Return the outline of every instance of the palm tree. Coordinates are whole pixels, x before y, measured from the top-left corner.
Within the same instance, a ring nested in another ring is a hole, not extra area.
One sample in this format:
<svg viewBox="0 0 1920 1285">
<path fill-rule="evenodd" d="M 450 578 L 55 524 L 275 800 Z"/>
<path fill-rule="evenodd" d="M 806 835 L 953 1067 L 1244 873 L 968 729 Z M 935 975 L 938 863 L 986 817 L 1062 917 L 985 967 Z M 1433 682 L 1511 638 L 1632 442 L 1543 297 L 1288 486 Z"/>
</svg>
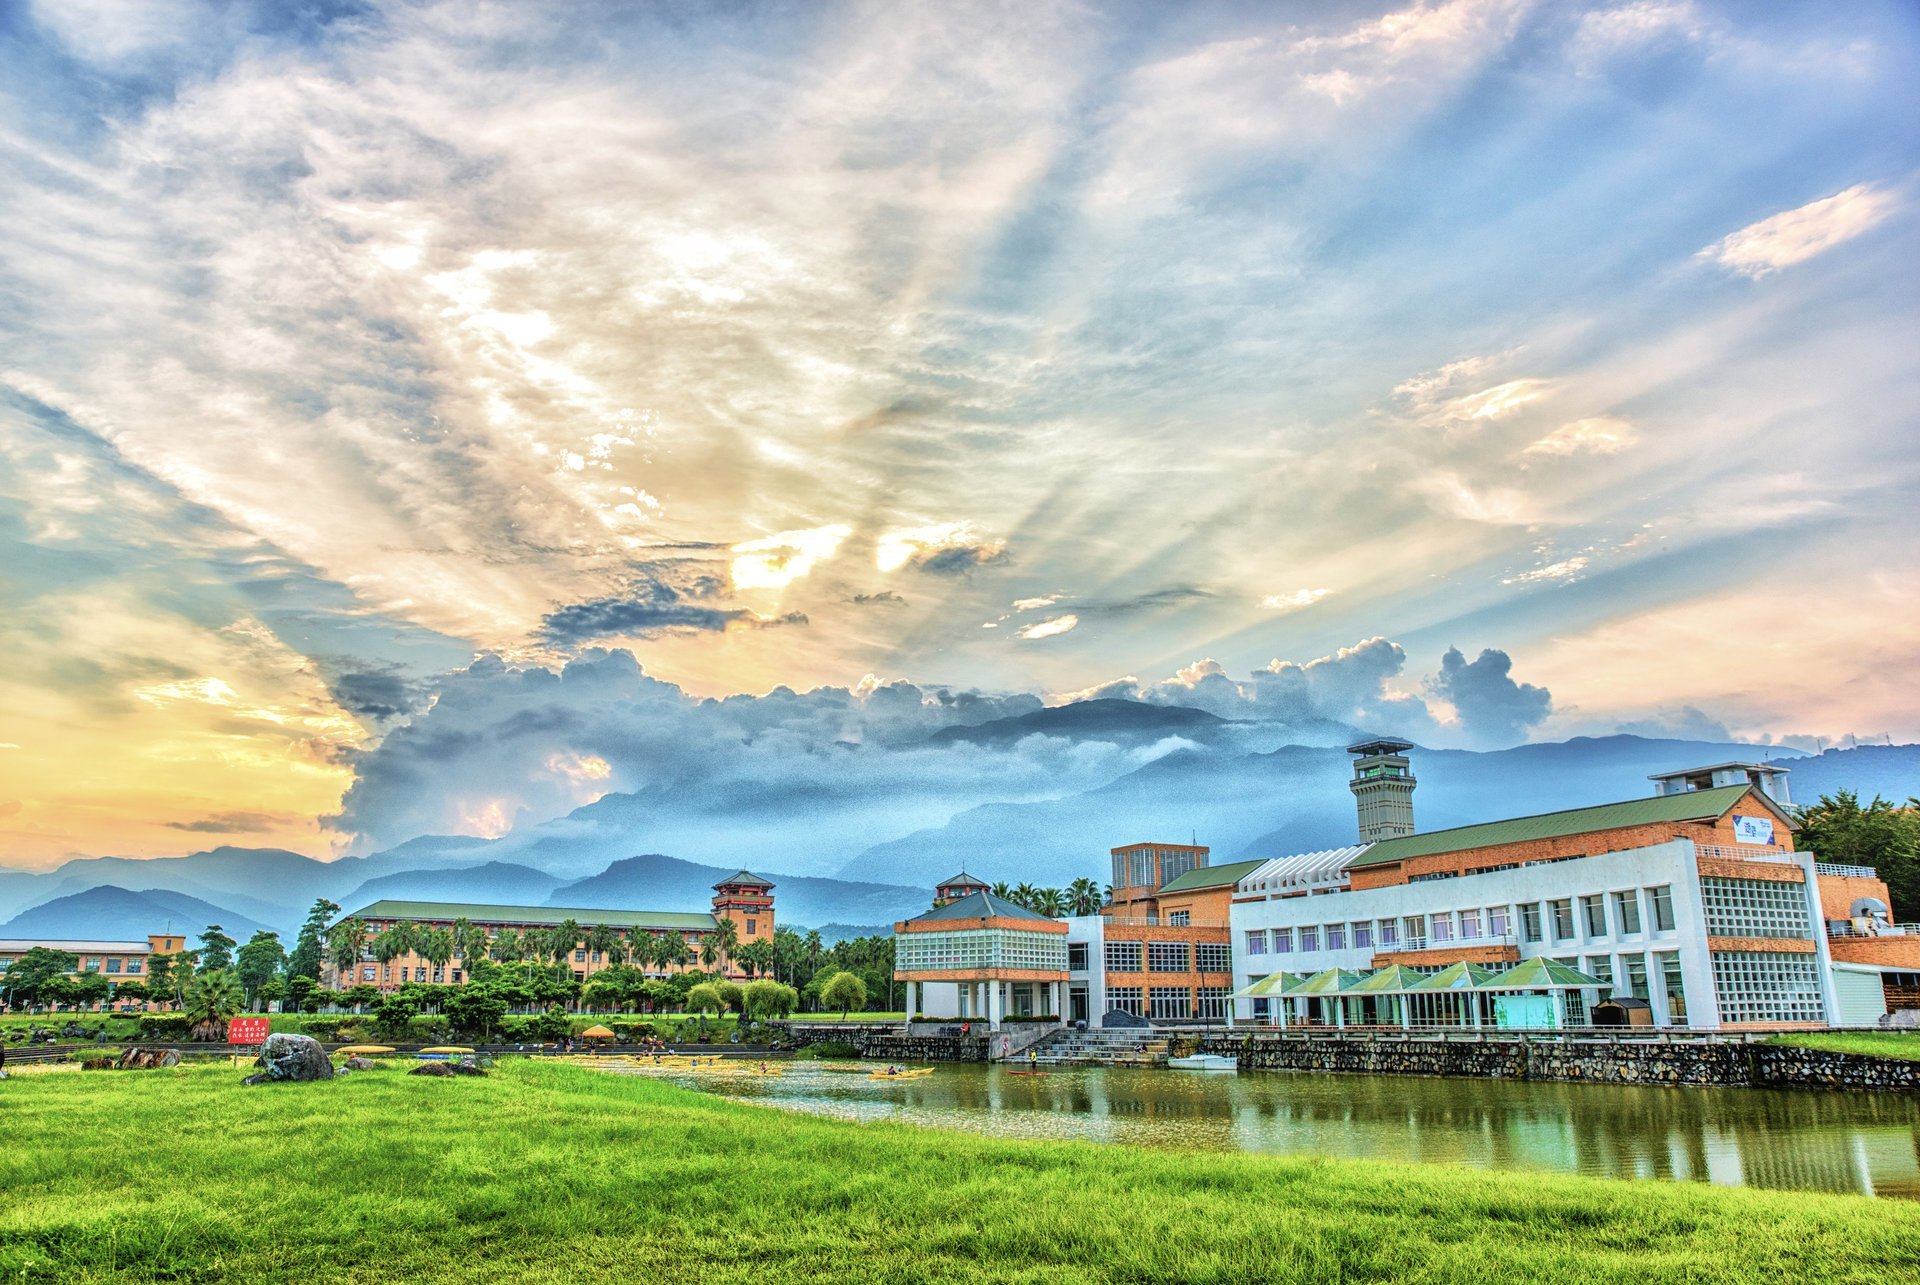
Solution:
<svg viewBox="0 0 1920 1285">
<path fill-rule="evenodd" d="M 453 954 L 460 960 L 463 970 L 470 980 L 473 963 L 486 957 L 488 949 L 488 941 L 484 930 L 473 924 L 469 919 L 463 917 L 454 920 L 451 933 Z"/>
<path fill-rule="evenodd" d="M 568 958 L 580 945 L 583 934 L 582 926 L 569 916 L 552 930 L 550 940 L 555 964 L 568 962 Z"/>
<path fill-rule="evenodd" d="M 993 897 L 1003 900 L 1014 900 L 1014 894 L 1011 886 L 1003 881 L 991 885 L 989 891 Z"/>
<path fill-rule="evenodd" d="M 591 956 L 596 953 L 604 958 L 610 957 L 622 940 L 618 931 L 604 924 L 596 924 L 589 929 L 585 936 L 585 944 Z"/>
<path fill-rule="evenodd" d="M 1022 882 L 1013 889 L 1010 899 L 1017 904 L 1029 909 L 1034 909 L 1038 890 L 1031 884 Z"/>
<path fill-rule="evenodd" d="M 806 935 L 805 942 L 805 957 L 807 962 L 809 978 L 818 971 L 819 963 L 824 950 L 823 941 L 818 931 L 810 929 Z"/>
<path fill-rule="evenodd" d="M 1097 914 L 1102 903 L 1099 888 L 1093 880 L 1083 877 L 1074 879 L 1065 891 L 1073 916 L 1091 916 Z"/>
<path fill-rule="evenodd" d="M 225 1038 L 225 1021 L 239 1011 L 243 1001 L 241 987 L 232 974 L 223 970 L 214 970 L 198 974 L 188 988 L 184 998 L 183 1010 L 195 1040 L 212 1041 Z"/>
<path fill-rule="evenodd" d="M 732 918 L 722 917 L 717 920 L 717 945 L 721 956 L 725 961 L 730 969 L 739 946 L 737 923 Z"/>
<path fill-rule="evenodd" d="M 353 971 L 365 952 L 367 941 L 367 928 L 364 921 L 356 917 L 339 923 L 327 936 L 327 949 L 329 961 L 334 967 L 343 988 L 353 980 Z"/>
<path fill-rule="evenodd" d="M 695 958 L 696 953 L 682 935 L 676 932 L 662 939 L 660 957 L 664 966 L 683 968 Z"/>
<path fill-rule="evenodd" d="M 449 929 L 436 926 L 427 929 L 422 933 L 417 949 L 418 953 L 435 967 L 437 979 L 454 953 L 453 936 Z"/>
<path fill-rule="evenodd" d="M 720 950 L 716 933 L 703 934 L 698 956 L 703 967 L 711 972 L 720 959 Z"/>
<path fill-rule="evenodd" d="M 1049 887 L 1037 890 L 1034 902 L 1030 908 L 1049 918 L 1064 918 L 1067 912 L 1067 901 L 1059 889 Z"/>
<path fill-rule="evenodd" d="M 496 934 L 490 945 L 489 952 L 492 958 L 503 963 L 518 961 L 525 954 L 523 940 L 517 931 L 505 927 Z"/>
</svg>

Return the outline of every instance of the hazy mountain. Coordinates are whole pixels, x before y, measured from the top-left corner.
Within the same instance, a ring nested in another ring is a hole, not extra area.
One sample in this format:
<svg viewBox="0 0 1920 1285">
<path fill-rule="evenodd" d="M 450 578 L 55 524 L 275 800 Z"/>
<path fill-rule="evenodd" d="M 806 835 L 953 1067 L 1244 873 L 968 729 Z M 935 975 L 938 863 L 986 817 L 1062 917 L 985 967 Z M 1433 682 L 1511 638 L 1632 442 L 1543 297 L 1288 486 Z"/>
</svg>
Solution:
<svg viewBox="0 0 1920 1285">
<path fill-rule="evenodd" d="M 58 898 L 29 909 L 0 926 L 0 936 L 28 938 L 84 938 L 142 941 L 150 934 L 169 930 L 187 935 L 191 947 L 205 927 L 218 923 L 227 935 L 242 943 L 266 925 L 217 905 L 184 894 L 163 889 L 148 889 L 136 892 L 108 884 Z"/>
<path fill-rule="evenodd" d="M 709 866 L 654 853 L 616 861 L 600 874 L 558 887 L 546 900 L 546 905 L 671 910 L 700 910 L 710 906 L 713 884 L 743 868 L 739 865 Z M 789 875 L 750 865 L 748 869 L 774 882 L 777 923 L 798 928 L 843 920 L 854 923 L 889 922 L 925 910 L 931 902 L 931 885 L 915 887 Z"/>
<path fill-rule="evenodd" d="M 370 879 L 348 893 L 334 898 L 348 913 L 380 899 L 457 901 L 478 903 L 538 905 L 564 881 L 553 875 L 524 866 L 490 861 L 480 865 L 440 870 L 409 870 Z"/>
<path fill-rule="evenodd" d="M 1060 884 L 1082 875 L 1105 881 L 1111 868 L 1107 849 L 1142 840 L 1198 841 L 1212 847 L 1214 861 L 1283 855 L 1356 841 L 1355 805 L 1346 787 L 1351 762 L 1341 749 L 1291 746 L 1270 753 L 1235 755 L 1202 748 L 1168 754 L 1098 789 L 1039 803 L 985 805 L 963 811 L 947 823 L 877 845 L 841 867 L 841 876 L 920 881 L 942 878 L 961 865 L 980 877 Z M 1495 752 L 1413 750 L 1416 823 L 1423 830 L 1644 796 L 1653 771 L 1766 755 L 1761 747 L 1617 736 L 1528 745 Z M 1832 786 L 1857 776 L 1882 782 L 1883 793 L 1901 778 L 1911 782 L 1901 794 L 1920 789 L 1920 746 L 1874 755 L 1871 747 L 1808 759 L 1795 751 L 1772 751 L 1791 768 L 1798 798 L 1803 765 L 1820 764 L 1806 775 Z"/>
</svg>

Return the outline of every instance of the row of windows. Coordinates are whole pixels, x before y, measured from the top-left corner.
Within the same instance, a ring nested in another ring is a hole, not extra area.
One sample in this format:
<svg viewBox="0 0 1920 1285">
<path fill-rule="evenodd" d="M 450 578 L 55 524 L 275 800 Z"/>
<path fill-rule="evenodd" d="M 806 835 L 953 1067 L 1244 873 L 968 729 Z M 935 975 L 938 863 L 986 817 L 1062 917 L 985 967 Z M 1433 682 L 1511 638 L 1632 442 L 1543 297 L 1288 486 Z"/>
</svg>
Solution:
<svg viewBox="0 0 1920 1285">
<path fill-rule="evenodd" d="M 1508 938 L 1513 931 L 1512 908 L 1505 905 L 1368 921 L 1249 930 L 1244 935 L 1247 956 L 1349 949 L 1424 949 L 1430 945 Z M 1576 940 L 1576 922 L 1585 928 L 1585 936 L 1636 935 L 1642 932 L 1642 891 L 1656 932 L 1672 932 L 1675 925 L 1670 885 L 1611 893 L 1611 904 L 1618 932 L 1609 933 L 1609 896 L 1598 894 L 1578 898 L 1578 920 L 1574 898 L 1543 903 L 1519 904 L 1519 934 L 1528 943 L 1544 941 L 1544 927 L 1550 924 L 1554 941 Z"/>
<path fill-rule="evenodd" d="M 1223 942 L 1148 942 L 1144 950 L 1145 972 L 1229 972 L 1231 968 L 1230 944 Z M 1109 941 L 1104 944 L 1104 966 L 1107 971 L 1129 973 L 1142 971 L 1142 943 L 1135 941 Z M 1070 967 L 1082 969 L 1086 966 L 1083 948 L 1077 957 L 1070 952 Z M 1081 961 L 1077 965 L 1071 961 L 1076 957 Z"/>
<path fill-rule="evenodd" d="M 1802 884 L 1734 878 L 1705 877 L 1700 881 L 1708 935 L 1724 937 L 1805 938 L 1812 935 L 1804 888 Z"/>
<path fill-rule="evenodd" d="M 1229 987 L 1153 987 L 1145 992 L 1139 987 L 1114 987 L 1107 991 L 1107 1006 L 1135 1016 L 1170 1021 L 1218 1021 L 1226 1018 L 1230 1001 Z"/>
<path fill-rule="evenodd" d="M 103 960 L 97 956 L 80 959 L 78 972 L 103 972 L 109 975 L 123 974 L 128 975 L 141 975 L 144 971 L 144 960 L 137 958 L 114 957 Z M 0 974 L 8 971 L 18 959 L 14 957 L 0 958 Z"/>
<path fill-rule="evenodd" d="M 1067 944 L 1062 934 L 999 929 L 905 933 L 896 938 L 897 967 L 904 971 L 981 968 L 1000 968 L 1064 971 L 1068 963 Z"/>
</svg>

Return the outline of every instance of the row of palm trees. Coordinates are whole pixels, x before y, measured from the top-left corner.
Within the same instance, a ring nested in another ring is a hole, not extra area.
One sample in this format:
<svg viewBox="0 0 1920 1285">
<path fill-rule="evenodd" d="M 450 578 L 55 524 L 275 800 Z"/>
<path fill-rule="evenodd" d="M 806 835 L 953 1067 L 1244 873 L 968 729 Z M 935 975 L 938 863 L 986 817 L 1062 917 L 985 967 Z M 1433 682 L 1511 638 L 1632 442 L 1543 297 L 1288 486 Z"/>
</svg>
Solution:
<svg viewBox="0 0 1920 1285">
<path fill-rule="evenodd" d="M 1104 890 L 1091 879 L 1083 877 L 1076 879 L 1064 889 L 1036 886 L 1026 883 L 1011 885 L 1004 882 L 995 883 L 990 888 L 991 895 L 1051 918 L 1080 917 L 1098 914 L 1111 895 L 1111 888 Z"/>
<path fill-rule="evenodd" d="M 382 964 L 413 953 L 440 970 L 457 957 L 469 971 L 478 959 L 563 965 L 575 951 L 583 949 L 606 961 L 665 971 L 697 962 L 708 970 L 724 965 L 758 976 L 773 970 L 775 948 L 769 939 L 741 944 L 734 920 L 719 917 L 716 930 L 702 933 L 698 948 L 688 942 L 683 931 L 636 928 L 621 930 L 605 924 L 582 925 L 571 917 L 549 928 L 530 927 L 521 932 L 507 927 L 492 933 L 462 917 L 443 927 L 401 921 L 371 935 L 365 921 L 351 918 L 335 926 L 325 944 L 329 960 L 344 978 L 368 955 Z"/>
</svg>

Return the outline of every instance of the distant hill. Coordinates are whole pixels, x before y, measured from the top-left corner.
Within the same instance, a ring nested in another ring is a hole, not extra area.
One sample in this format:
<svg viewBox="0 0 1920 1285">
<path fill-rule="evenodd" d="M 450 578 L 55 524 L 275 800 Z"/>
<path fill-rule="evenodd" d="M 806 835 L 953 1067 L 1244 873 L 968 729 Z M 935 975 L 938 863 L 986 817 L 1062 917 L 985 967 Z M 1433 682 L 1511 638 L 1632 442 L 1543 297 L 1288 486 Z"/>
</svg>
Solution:
<svg viewBox="0 0 1920 1285">
<path fill-rule="evenodd" d="M 108 884 L 58 898 L 25 911 L 0 926 L 0 936 L 23 938 L 86 938 L 120 940 L 145 940 L 148 934 L 168 930 L 185 934 L 191 944 L 205 927 L 216 923 L 240 943 L 267 926 L 227 909 L 187 895 L 162 889 L 149 889 L 136 892 Z"/>
<path fill-rule="evenodd" d="M 703 865 L 658 854 L 649 854 L 613 862 L 603 873 L 557 887 L 545 901 L 548 906 L 702 910 L 710 904 L 713 884 L 743 867 Z M 929 907 L 932 887 L 916 887 L 787 875 L 748 864 L 748 869 L 774 882 L 777 923 L 799 929 L 842 920 L 853 923 L 891 922 Z"/>
<path fill-rule="evenodd" d="M 479 865 L 442 870 L 408 870 L 367 880 L 352 891 L 334 899 L 348 911 L 381 899 L 457 901 L 478 903 L 538 905 L 565 881 L 555 876 L 526 866 L 490 861 Z"/>
</svg>

